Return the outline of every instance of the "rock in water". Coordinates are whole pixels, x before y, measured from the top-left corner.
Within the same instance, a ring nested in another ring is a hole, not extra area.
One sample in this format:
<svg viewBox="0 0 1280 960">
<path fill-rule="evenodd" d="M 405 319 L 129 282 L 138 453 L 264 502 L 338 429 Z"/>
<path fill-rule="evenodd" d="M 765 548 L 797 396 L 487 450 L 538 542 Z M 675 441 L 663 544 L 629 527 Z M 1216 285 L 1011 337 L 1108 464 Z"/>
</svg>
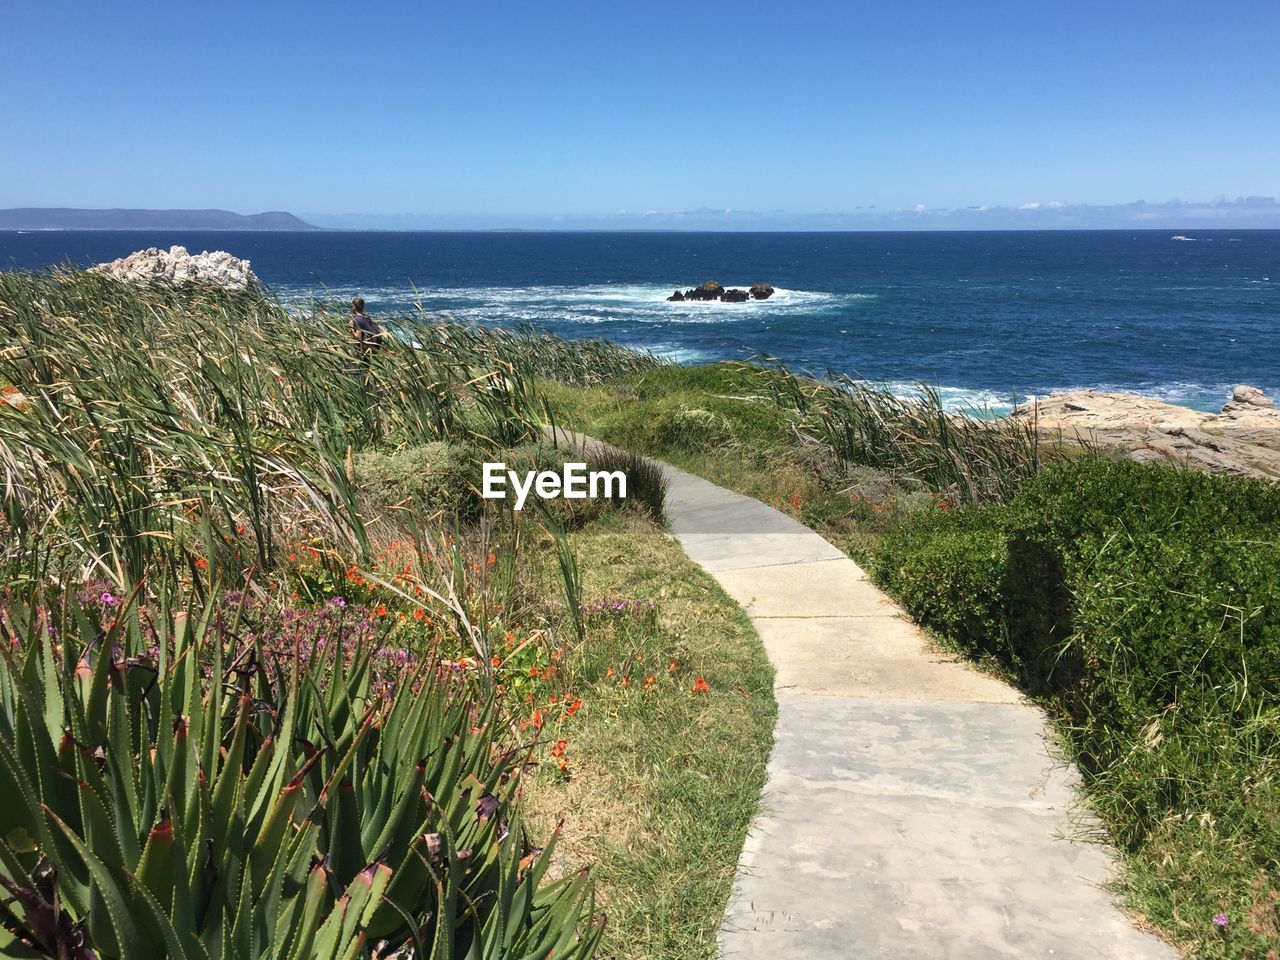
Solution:
<svg viewBox="0 0 1280 960">
<path fill-rule="evenodd" d="M 721 299 L 724 289 L 718 281 L 710 280 L 685 293 L 685 300 L 708 301 Z"/>
<path fill-rule="evenodd" d="M 683 292 L 676 290 L 671 297 L 667 298 L 668 302 L 699 301 L 719 301 L 727 303 L 742 303 L 751 299 L 764 300 L 773 295 L 775 290 L 771 285 L 757 281 L 747 290 L 734 288 L 726 289 L 718 281 L 709 280 L 697 287 Z"/>
<path fill-rule="evenodd" d="M 106 274 L 124 282 L 175 287 L 211 286 L 234 292 L 241 292 L 260 289 L 260 282 L 250 267 L 250 262 L 236 257 L 224 251 L 204 252 L 193 256 L 183 246 L 173 246 L 168 251 L 152 248 L 135 252 L 123 258 L 92 267 L 90 271 Z"/>
</svg>

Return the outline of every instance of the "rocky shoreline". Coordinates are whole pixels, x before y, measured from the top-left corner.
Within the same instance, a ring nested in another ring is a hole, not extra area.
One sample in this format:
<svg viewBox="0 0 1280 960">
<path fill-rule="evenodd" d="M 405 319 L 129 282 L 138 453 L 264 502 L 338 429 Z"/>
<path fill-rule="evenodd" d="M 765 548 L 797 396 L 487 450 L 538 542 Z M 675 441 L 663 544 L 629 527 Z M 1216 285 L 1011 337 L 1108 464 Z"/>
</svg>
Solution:
<svg viewBox="0 0 1280 960">
<path fill-rule="evenodd" d="M 1019 407 L 1014 416 L 1035 421 L 1038 431 L 1047 438 L 1084 442 L 1097 447 L 1121 452 L 1131 460 L 1146 462 L 1170 461 L 1208 472 L 1258 477 L 1273 480 L 1280 479 L 1280 408 L 1258 387 L 1237 385 L 1219 414 L 1204 413 L 1135 394 L 1087 389 L 1052 394 Z"/>
</svg>

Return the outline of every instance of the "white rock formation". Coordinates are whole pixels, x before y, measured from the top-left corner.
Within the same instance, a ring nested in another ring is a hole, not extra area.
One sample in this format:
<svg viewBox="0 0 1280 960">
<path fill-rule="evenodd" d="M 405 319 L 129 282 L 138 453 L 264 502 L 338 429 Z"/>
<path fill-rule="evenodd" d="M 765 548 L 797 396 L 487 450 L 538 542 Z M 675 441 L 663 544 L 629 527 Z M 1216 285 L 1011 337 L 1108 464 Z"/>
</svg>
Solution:
<svg viewBox="0 0 1280 960">
<path fill-rule="evenodd" d="M 210 285 L 237 292 L 259 289 L 260 283 L 247 260 L 238 258 L 224 251 L 204 252 L 192 256 L 183 246 L 173 246 L 167 251 L 151 248 L 133 253 L 123 258 L 91 268 L 91 272 L 105 273 L 125 282 L 132 283 L 181 287 L 196 285 Z"/>
</svg>

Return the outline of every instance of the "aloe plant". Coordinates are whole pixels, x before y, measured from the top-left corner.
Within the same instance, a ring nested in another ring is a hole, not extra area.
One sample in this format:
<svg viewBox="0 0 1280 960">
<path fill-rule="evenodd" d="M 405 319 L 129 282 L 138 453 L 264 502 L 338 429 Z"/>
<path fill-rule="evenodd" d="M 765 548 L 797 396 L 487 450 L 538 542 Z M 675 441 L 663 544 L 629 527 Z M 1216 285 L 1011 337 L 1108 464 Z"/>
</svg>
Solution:
<svg viewBox="0 0 1280 960">
<path fill-rule="evenodd" d="M 241 640 L 238 616 L 212 590 L 204 607 L 194 607 L 190 593 L 163 589 L 151 604 L 121 603 L 110 623 L 101 623 L 66 590 L 50 610 L 34 595 L 7 604 L 0 619 L 0 887 L 0 955 L 75 958 L 336 958 L 384 956 L 402 950 L 437 959 L 588 958 L 602 934 L 589 882 L 581 873 L 546 883 L 552 848 L 531 849 L 513 801 L 525 755 L 501 748 L 493 705 L 458 688 L 427 661 L 405 672 L 390 691 L 374 683 L 370 645 L 284 652 Z"/>
</svg>

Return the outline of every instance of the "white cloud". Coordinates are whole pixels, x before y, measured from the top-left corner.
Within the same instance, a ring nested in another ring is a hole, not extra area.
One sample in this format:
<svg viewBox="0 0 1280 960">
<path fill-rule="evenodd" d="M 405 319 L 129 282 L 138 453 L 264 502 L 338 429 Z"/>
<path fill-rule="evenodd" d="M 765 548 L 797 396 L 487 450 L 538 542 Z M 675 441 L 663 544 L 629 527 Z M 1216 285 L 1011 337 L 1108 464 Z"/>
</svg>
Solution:
<svg viewBox="0 0 1280 960">
<path fill-rule="evenodd" d="M 1025 203 L 1018 208 L 1021 210 L 1038 210 L 1041 206 L 1040 202 L 1028 202 L 1030 203 Z"/>
</svg>

